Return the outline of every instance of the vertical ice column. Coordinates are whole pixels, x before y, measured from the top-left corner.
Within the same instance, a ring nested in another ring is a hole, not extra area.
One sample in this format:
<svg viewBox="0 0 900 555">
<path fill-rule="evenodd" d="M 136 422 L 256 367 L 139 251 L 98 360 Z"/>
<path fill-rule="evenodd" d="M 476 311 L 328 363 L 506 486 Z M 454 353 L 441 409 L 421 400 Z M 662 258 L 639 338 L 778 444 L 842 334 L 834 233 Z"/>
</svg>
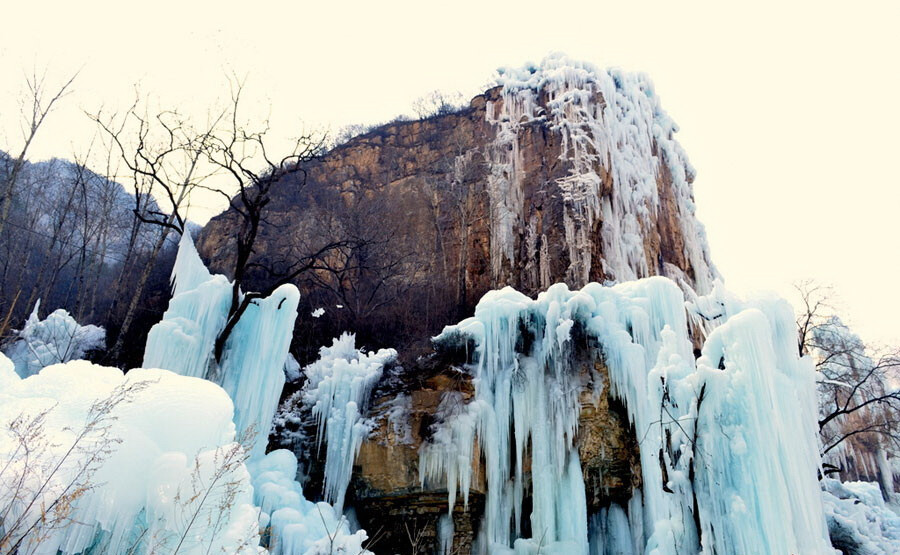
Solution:
<svg viewBox="0 0 900 555">
<path fill-rule="evenodd" d="M 251 457 L 264 455 L 272 422 L 285 381 L 283 367 L 288 356 L 299 299 L 299 292 L 293 284 L 281 285 L 265 299 L 254 300 L 242 316 L 226 343 L 220 367 L 221 385 L 232 398 L 235 405 L 235 423 L 239 432 L 252 434 Z"/>
<path fill-rule="evenodd" d="M 325 497 L 339 513 L 343 507 L 344 499 L 350 480 L 354 461 L 363 441 L 369 432 L 369 424 L 362 416 L 371 390 L 382 374 L 384 366 L 393 360 L 397 353 L 392 349 L 384 349 L 371 353 L 356 349 L 354 334 L 345 333 L 334 340 L 331 347 L 321 347 L 319 360 L 304 369 L 308 380 L 303 391 L 304 403 L 309 406 L 317 422 L 317 444 L 320 448 L 324 441 L 326 451 L 325 474 Z"/>
<path fill-rule="evenodd" d="M 707 394 L 697 414 L 696 491 L 699 502 L 704 546 L 723 554 L 760 553 L 784 553 L 813 554 L 831 552 L 816 473 L 819 462 L 814 411 L 814 371 L 809 359 L 799 359 L 795 349 L 795 333 L 789 308 L 770 304 L 745 310 L 731 317 L 711 334 L 703 348 L 703 356 L 698 362 L 698 371 L 707 385 Z"/>
<path fill-rule="evenodd" d="M 266 298 L 253 300 L 228 338 L 218 367 L 214 359 L 215 342 L 225 325 L 231 301 L 232 285 L 224 276 L 211 274 L 202 262 L 189 234 L 185 233 L 182 237 L 172 274 L 173 296 L 162 320 L 152 328 L 148 336 L 143 365 L 149 368 L 163 368 L 185 375 L 209 379 L 218 383 L 228 392 L 235 404 L 235 421 L 239 434 L 251 435 L 252 457 L 264 455 L 272 420 L 284 382 L 283 366 L 287 358 L 300 294 L 292 284 L 282 285 Z"/>
<path fill-rule="evenodd" d="M 162 320 L 151 328 L 147 340 L 142 367 L 147 368 L 164 368 L 186 376 L 206 378 L 209 369 L 216 337 L 224 326 L 231 300 L 231 284 L 223 275 L 211 275 L 200 258 L 189 234 L 186 230 L 181 239 L 171 278 L 173 294 Z"/>
<path fill-rule="evenodd" d="M 667 455 L 666 438 L 672 436 L 677 450 L 681 428 L 689 424 L 680 422 L 684 410 L 690 406 L 690 400 L 678 399 L 677 407 L 666 400 L 666 384 L 693 373 L 693 359 L 685 315 L 683 292 L 667 278 L 655 277 L 617 285 L 609 289 L 594 289 L 593 285 L 587 287 L 600 302 L 589 327 L 598 339 L 609 371 L 611 393 L 623 401 L 639 438 L 643 488 L 636 495 L 641 508 L 639 519 L 630 514 L 632 525 L 641 519 L 647 525 L 641 542 L 646 541 L 647 551 L 658 555 L 695 552 L 699 549 L 696 532 L 690 512 L 690 491 L 685 476 L 676 469 Z"/>
<path fill-rule="evenodd" d="M 518 550 L 555 549 L 573 553 L 588 552 L 586 500 L 579 458 L 573 445 L 580 406 L 578 396 L 581 378 L 570 371 L 568 353 L 573 312 L 581 306 L 579 300 L 569 302 L 573 294 L 563 285 L 555 285 L 535 301 L 509 288 L 488 293 L 477 306 L 475 316 L 445 330 L 437 341 L 451 341 L 459 335 L 476 340 L 476 363 L 471 369 L 476 387 L 475 400 L 450 414 L 442 414 L 432 442 L 422 447 L 419 466 L 423 481 L 446 478 L 451 510 L 459 487 L 465 500 L 471 483 L 471 469 L 476 435 L 484 457 L 487 486 L 484 521 L 479 541 L 488 552 L 500 552 L 513 546 Z M 516 350 L 522 332 L 529 336 L 530 349 L 522 354 Z M 533 539 L 520 540 L 522 520 L 528 518 Z M 523 504 L 529 485 L 532 504 L 531 514 L 524 513 Z"/>
</svg>

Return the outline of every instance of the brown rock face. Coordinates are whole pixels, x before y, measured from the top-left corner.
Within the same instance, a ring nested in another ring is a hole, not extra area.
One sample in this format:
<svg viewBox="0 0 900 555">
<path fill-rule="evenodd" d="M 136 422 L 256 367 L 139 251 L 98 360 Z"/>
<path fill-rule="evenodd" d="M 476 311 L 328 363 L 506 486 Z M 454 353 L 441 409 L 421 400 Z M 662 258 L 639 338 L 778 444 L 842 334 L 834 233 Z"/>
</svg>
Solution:
<svg viewBox="0 0 900 555">
<path fill-rule="evenodd" d="M 641 487 L 641 477 L 639 452 L 634 429 L 630 424 L 624 406 L 609 394 L 609 381 L 607 368 L 601 364 L 596 364 L 593 379 L 600 379 L 600 395 L 593 394 L 595 383 L 582 391 L 582 407 L 579 419 L 579 431 L 577 445 L 585 482 L 589 513 L 614 502 L 624 506 L 632 495 L 632 489 Z"/>
<path fill-rule="evenodd" d="M 378 426 L 363 444 L 358 455 L 350 488 L 351 502 L 364 529 L 381 530 L 379 548 L 389 553 L 437 552 L 439 519 L 448 512 L 448 494 L 445 488 L 422 483 L 419 471 L 419 449 L 430 437 L 445 392 L 457 392 L 461 402 L 467 402 L 474 393 L 470 377 L 445 365 L 405 394 L 408 401 L 399 422 L 388 414 L 396 404 L 397 396 L 385 395 L 377 401 L 372 411 Z M 454 532 L 453 547 L 455 553 L 468 553 L 476 536 L 484 504 L 485 480 L 480 459 L 471 461 L 476 470 L 467 505 L 457 501 L 453 513 Z"/>
<path fill-rule="evenodd" d="M 512 95 L 499 86 L 473 99 L 468 109 L 419 121 L 391 123 L 352 139 L 309 165 L 305 186 L 294 175 L 275 188 L 256 246 L 256 262 L 283 268 L 329 241 L 346 241 L 353 245 L 330 253 L 320 269 L 295 280 L 303 295 L 294 348 L 301 361 L 312 359 L 318 346 L 345 329 L 354 329 L 363 344 L 406 349 L 468 314 L 485 291 L 509 285 L 531 296 L 560 280 L 578 288 L 589 281 L 624 280 L 660 274 L 672 277 L 689 289 L 706 284 L 712 274 L 704 244 L 698 244 L 689 186 L 692 171 L 660 153 L 652 136 L 653 152 L 639 159 L 653 175 L 634 174 L 656 185 L 655 200 L 632 201 L 636 184 L 615 181 L 636 178 L 614 165 L 614 157 L 597 152 L 573 153 L 572 139 L 560 131 L 560 126 L 544 116 L 522 115 L 521 121 L 510 122 L 509 117 L 520 117 Z M 215 271 L 230 272 L 235 214 L 227 212 L 210 221 L 199 240 L 199 249 Z M 572 191 L 572 179 L 597 178 L 597 191 Z M 536 112 L 550 111 L 548 92 L 540 92 Z M 638 201 L 643 214 L 638 218 L 620 212 Z M 318 321 L 308 318 L 309 310 L 326 306 L 326 315 Z M 593 102 L 604 105 L 603 95 L 596 90 Z M 268 278 L 251 274 L 250 285 Z M 680 179 L 673 178 L 672 167 L 679 171 Z"/>
</svg>

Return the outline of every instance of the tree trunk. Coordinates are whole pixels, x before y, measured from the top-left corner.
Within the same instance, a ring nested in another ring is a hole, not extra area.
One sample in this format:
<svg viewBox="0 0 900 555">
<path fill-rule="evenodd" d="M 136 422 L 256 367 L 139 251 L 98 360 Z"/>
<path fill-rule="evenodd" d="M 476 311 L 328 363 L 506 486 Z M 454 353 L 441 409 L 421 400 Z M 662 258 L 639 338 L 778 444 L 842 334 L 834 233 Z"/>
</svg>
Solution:
<svg viewBox="0 0 900 555">
<path fill-rule="evenodd" d="M 130 300 L 126 314 L 119 330 L 115 344 L 110 351 L 108 356 L 111 361 L 118 361 L 128 331 L 132 323 L 144 289 L 160 252 L 165 242 L 169 232 L 169 228 L 163 227 L 159 238 L 152 249 L 150 256 L 141 273 L 140 277 Z"/>
</svg>

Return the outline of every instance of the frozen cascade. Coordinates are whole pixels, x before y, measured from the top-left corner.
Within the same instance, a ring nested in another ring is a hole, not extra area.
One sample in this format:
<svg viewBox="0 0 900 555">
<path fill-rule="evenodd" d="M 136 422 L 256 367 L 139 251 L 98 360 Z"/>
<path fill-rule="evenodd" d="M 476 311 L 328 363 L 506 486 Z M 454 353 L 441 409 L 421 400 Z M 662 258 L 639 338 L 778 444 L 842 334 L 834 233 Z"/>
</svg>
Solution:
<svg viewBox="0 0 900 555">
<path fill-rule="evenodd" d="M 253 456 L 264 455 L 272 422 L 285 381 L 284 368 L 288 355 L 300 294 L 294 285 L 281 285 L 269 297 L 257 301 L 249 306 L 228 338 L 220 367 L 222 387 L 230 394 L 235 404 L 235 423 L 239 430 L 251 435 Z"/>
<path fill-rule="evenodd" d="M 832 554 L 816 475 L 819 462 L 815 420 L 814 370 L 810 361 L 796 354 L 793 313 L 785 301 L 764 298 L 745 302 L 729 297 L 717 286 L 718 299 L 700 298 L 698 302 L 721 307 L 721 323 L 711 332 L 698 362 L 694 359 L 683 292 L 668 278 L 654 277 L 607 287 L 592 282 L 577 292 L 557 283 L 533 300 L 509 288 L 485 294 L 472 317 L 446 329 L 434 341 L 453 343 L 473 341 L 476 347 L 471 366 L 476 391 L 474 400 L 442 418 L 431 441 L 419 451 L 422 481 L 445 480 L 452 508 L 458 490 L 466 501 L 474 459 L 483 458 L 487 485 L 484 520 L 478 544 L 483 552 L 542 553 L 644 553 L 657 555 L 698 552 Z M 626 507 L 613 506 L 588 518 L 581 466 L 574 446 L 585 378 L 572 370 L 570 355 L 576 330 L 608 368 L 611 393 L 623 401 L 640 439 L 643 484 Z M 520 538 L 523 518 L 531 521 L 531 539 Z M 531 497 L 531 514 L 522 514 L 525 495 Z M 525 460 L 531 461 L 530 477 L 522 467 Z"/>
<path fill-rule="evenodd" d="M 248 307 L 229 337 L 218 367 L 214 360 L 215 340 L 225 325 L 231 300 L 232 284 L 223 275 L 211 275 L 200 258 L 189 234 L 185 233 L 182 237 L 172 274 L 173 296 L 161 322 L 155 325 L 149 333 L 142 366 L 168 369 L 184 375 L 206 378 L 219 384 L 229 393 L 235 404 L 235 423 L 239 432 L 251 443 L 253 456 L 264 455 L 272 420 L 284 383 L 284 368 L 287 357 L 300 294 L 293 285 L 282 285 L 266 298 L 256 300 Z"/>
<path fill-rule="evenodd" d="M 303 392 L 303 402 L 310 407 L 317 424 L 317 448 L 325 443 L 326 457 L 324 477 L 326 499 L 333 504 L 338 513 L 343 507 L 345 493 L 350 481 L 354 461 L 363 441 L 370 431 L 370 423 L 362 417 L 371 390 L 381 376 L 384 366 L 395 359 L 398 354 L 392 349 L 384 349 L 371 353 L 355 348 L 355 334 L 345 333 L 339 338 L 334 339 L 332 346 L 320 348 L 320 359 L 304 369 L 307 379 Z"/>
<path fill-rule="evenodd" d="M 284 449 L 265 454 L 268 437 L 285 380 L 284 372 L 299 300 L 299 293 L 294 285 L 282 285 L 267 298 L 257 300 L 248 308 L 228 338 L 220 364 L 215 365 L 214 354 L 215 339 L 226 324 L 232 285 L 224 276 L 211 274 L 202 262 L 190 237 L 186 232 L 182 238 L 172 275 L 173 295 L 162 321 L 153 327 L 148 336 L 143 365 L 162 367 L 184 375 L 205 378 L 221 385 L 234 401 L 234 425 L 250 447 L 248 463 L 254 489 L 254 501 L 262 509 L 259 525 L 267 529 L 268 541 L 276 554 L 290 555 L 328 553 L 333 546 L 355 553 L 365 553 L 361 546 L 367 537 L 364 530 L 353 532 L 340 512 L 326 503 L 313 503 L 304 498 L 301 486 L 296 480 L 297 462 L 294 454 Z"/>
<path fill-rule="evenodd" d="M 694 171 L 674 135 L 678 127 L 662 108 L 647 75 L 599 69 L 588 63 L 575 61 L 558 54 L 547 57 L 538 65 L 500 69 L 498 83 L 502 86 L 499 106 L 488 103 L 485 115 L 497 134 L 486 154 L 489 164 L 488 192 L 491 204 L 491 245 L 492 277 L 498 281 L 505 260 L 511 267 L 515 263 L 514 240 L 523 222 L 523 166 L 519 144 L 523 130 L 535 122 L 546 122 L 561 138 L 560 160 L 567 165 L 569 174 L 555 183 L 565 203 L 564 224 L 569 254 L 568 282 L 582 285 L 589 282 L 593 248 L 590 232 L 600 220 L 605 273 L 614 280 L 627 281 L 650 275 L 643 244 L 649 230 L 651 214 L 656 214 L 660 202 L 658 181 L 664 171 L 671 178 L 683 233 L 685 257 L 694 270 L 694 289 L 702 293 L 708 292 L 717 273 L 710 262 L 703 226 L 696 220 L 691 187 Z M 609 176 L 612 191 L 603 191 L 604 177 Z"/>
<path fill-rule="evenodd" d="M 745 309 L 730 318 L 710 335 L 698 360 L 696 382 L 704 381 L 706 395 L 695 412 L 697 441 L 694 454 L 696 473 L 695 492 L 700 506 L 704 545 L 724 554 L 758 553 L 825 553 L 831 548 L 822 514 L 821 495 L 816 473 L 819 465 L 818 454 L 814 368 L 810 359 L 797 357 L 793 313 L 785 302 Z"/>
</svg>

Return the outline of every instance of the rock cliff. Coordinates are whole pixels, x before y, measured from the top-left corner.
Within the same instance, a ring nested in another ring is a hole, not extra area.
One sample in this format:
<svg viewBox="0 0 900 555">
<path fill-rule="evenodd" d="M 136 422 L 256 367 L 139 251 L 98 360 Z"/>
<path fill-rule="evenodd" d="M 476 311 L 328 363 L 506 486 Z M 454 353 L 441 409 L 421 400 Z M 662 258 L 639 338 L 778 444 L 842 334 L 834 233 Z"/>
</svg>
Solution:
<svg viewBox="0 0 900 555">
<path fill-rule="evenodd" d="M 598 70 L 562 59 L 552 59 L 541 67 L 501 72 L 499 83 L 457 112 L 421 120 L 386 124 L 335 148 L 307 167 L 305 186 L 294 176 L 275 189 L 256 250 L 258 259 L 284 262 L 330 240 L 352 239 L 361 248 L 344 250 L 329 261 L 328 268 L 297 280 L 308 308 L 331 308 L 319 322 L 301 319 L 298 340 L 315 352 L 323 337 L 305 338 L 316 329 L 325 339 L 351 327 L 368 342 L 396 346 L 437 333 L 443 326 L 466 316 L 486 291 L 508 285 L 531 295 L 560 280 L 575 288 L 590 282 L 624 281 L 652 275 L 670 276 L 687 291 L 708 292 L 714 275 L 701 225 L 695 220 L 691 184 L 694 172 L 673 136 L 677 127 L 661 108 L 645 76 Z M 227 212 L 211 220 L 200 238 L 200 252 L 215 271 L 229 271 L 235 215 Z"/>
</svg>

